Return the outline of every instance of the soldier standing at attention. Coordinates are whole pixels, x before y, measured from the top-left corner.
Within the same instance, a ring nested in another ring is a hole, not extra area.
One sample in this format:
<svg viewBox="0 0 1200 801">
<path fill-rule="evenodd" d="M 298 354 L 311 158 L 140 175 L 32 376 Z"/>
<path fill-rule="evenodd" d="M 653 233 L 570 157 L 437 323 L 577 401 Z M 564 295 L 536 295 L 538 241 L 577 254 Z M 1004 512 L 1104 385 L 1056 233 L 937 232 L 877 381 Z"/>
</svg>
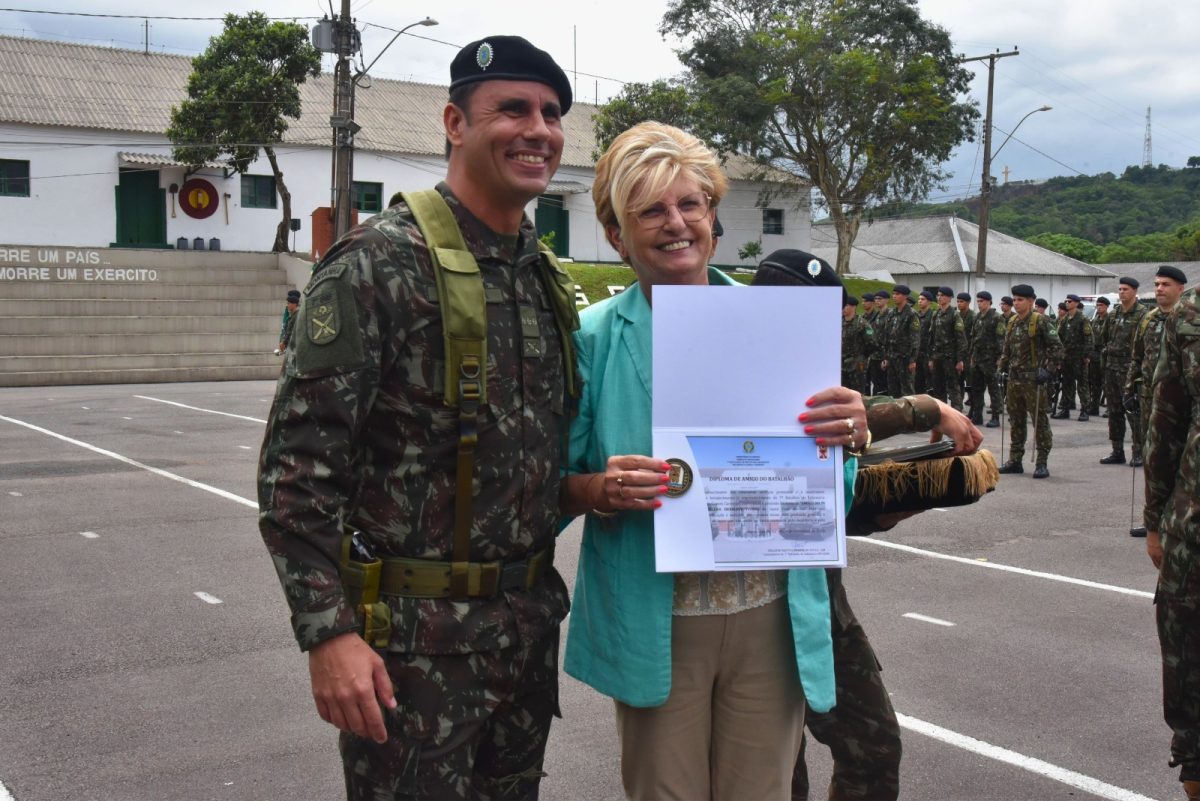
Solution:
<svg viewBox="0 0 1200 801">
<path fill-rule="evenodd" d="M 920 321 L 921 328 L 920 341 L 917 358 L 917 370 L 915 375 L 914 388 L 917 393 L 928 393 L 931 382 L 929 376 L 928 362 L 930 358 L 931 336 L 931 325 L 933 313 L 931 306 L 934 300 L 934 294 L 928 290 L 922 290 L 918 296 L 916 313 Z"/>
<path fill-rule="evenodd" d="M 1187 801 L 1200 801 L 1200 640 L 1195 633 L 1200 630 L 1200 296 L 1195 288 L 1183 296 L 1176 310 L 1165 317 L 1160 358 L 1153 378 L 1153 398 L 1146 444 L 1144 525 L 1149 531 L 1146 543 L 1147 553 L 1159 573 L 1155 597 L 1157 629 L 1161 648 L 1164 719 L 1173 732 L 1168 765 L 1181 767 L 1180 778 Z"/>
<path fill-rule="evenodd" d="M 1090 406 L 1087 411 L 1091 415 L 1098 415 L 1100 402 L 1103 395 L 1104 379 L 1103 361 L 1101 355 L 1101 350 L 1108 319 L 1110 303 L 1106 297 L 1100 295 L 1095 302 L 1095 315 L 1092 321 L 1093 337 L 1091 347 L 1088 374 Z"/>
<path fill-rule="evenodd" d="M 873 326 L 875 333 L 875 350 L 869 363 L 870 381 L 872 389 L 875 394 L 888 394 L 888 376 L 883 364 L 886 359 L 890 344 L 892 317 L 895 311 L 888 305 L 890 294 L 884 290 L 880 290 L 875 293 L 876 320 Z"/>
<path fill-rule="evenodd" d="M 846 387 L 862 393 L 868 354 L 874 349 L 874 331 L 861 315 L 857 314 L 858 299 L 848 295 L 843 310 L 842 337 L 842 385 Z"/>
<path fill-rule="evenodd" d="M 970 344 L 970 384 L 972 395 L 972 422 L 978 425 L 983 423 L 984 391 L 986 387 L 990 401 L 989 412 L 990 418 L 985 427 L 993 428 L 998 427 L 1002 400 L 999 393 L 998 363 L 1003 347 L 1006 330 L 1006 322 L 992 306 L 992 295 L 984 289 L 976 294 L 979 312 L 975 320 L 975 335 Z"/>
<path fill-rule="evenodd" d="M 285 590 L 297 643 L 308 654 L 313 696 L 320 716 L 339 729 L 347 797 L 353 801 L 389 799 L 536 799 L 551 718 L 556 714 L 559 627 L 568 610 L 567 589 L 551 563 L 560 514 L 561 449 L 576 367 L 569 333 L 577 326 L 570 280 L 540 248 L 524 206 L 544 192 L 560 161 L 564 140 L 561 117 L 573 103 L 569 80 L 550 56 L 519 37 L 495 36 L 469 44 L 452 60 L 450 94 L 442 116 L 449 150 L 446 180 L 431 192 L 405 193 L 403 200 L 340 239 L 316 268 L 304 296 L 264 438 L 259 470 L 260 529 Z"/>
<path fill-rule="evenodd" d="M 967 343 L 967 349 L 965 358 L 969 363 L 969 355 L 974 332 L 975 313 L 971 310 L 971 295 L 966 292 L 959 292 L 956 297 L 956 304 L 958 313 L 963 320 Z M 960 375 L 959 379 L 965 401 L 970 404 L 973 397 L 970 384 L 971 373 L 968 366 Z M 974 409 L 968 414 L 973 423 L 977 416 Z"/>
<path fill-rule="evenodd" d="M 1146 311 L 1137 301 L 1138 281 L 1131 277 L 1121 277 L 1118 286 L 1119 305 L 1111 314 L 1106 326 L 1102 352 L 1105 370 L 1105 391 L 1111 453 L 1099 461 L 1103 464 L 1124 464 L 1126 460 L 1123 445 L 1127 419 L 1131 430 L 1132 454 L 1132 466 L 1140 466 L 1142 462 L 1142 437 L 1138 414 L 1124 406 L 1124 387 L 1132 354 L 1132 339 Z"/>
<path fill-rule="evenodd" d="M 954 295 L 952 288 L 943 286 L 938 289 L 937 296 L 938 307 L 933 313 L 931 324 L 931 357 L 928 365 L 932 381 L 932 397 L 948 402 L 956 411 L 963 411 L 963 402 L 960 378 L 963 372 L 967 353 L 965 326 L 959 313 L 949 305 Z"/>
<path fill-rule="evenodd" d="M 920 342 L 920 321 L 909 302 L 911 291 L 906 285 L 900 284 L 893 288 L 892 297 L 897 307 L 890 314 L 885 356 L 882 366 L 886 372 L 888 383 L 888 394 L 895 399 L 914 394 L 914 379 Z"/>
<path fill-rule="evenodd" d="M 1000 312 L 1006 323 L 1010 320 L 1015 313 L 1013 310 L 1013 299 L 1009 296 L 1002 296 L 1000 303 Z"/>
<path fill-rule="evenodd" d="M 873 343 L 872 348 L 867 354 L 867 365 L 864 370 L 862 382 L 862 394 L 871 395 L 874 390 L 878 389 L 878 394 L 882 394 L 885 387 L 876 388 L 872 386 L 872 375 L 870 369 L 870 362 L 879 343 L 880 334 L 879 325 L 879 314 L 876 308 L 876 300 L 874 292 L 861 295 L 863 309 L 861 313 L 863 321 L 873 330 Z"/>
<path fill-rule="evenodd" d="M 1065 302 L 1065 316 L 1061 319 L 1058 332 L 1065 353 L 1062 370 L 1062 381 L 1058 412 L 1054 415 L 1053 419 L 1069 419 L 1076 391 L 1079 397 L 1079 421 L 1089 421 L 1090 399 L 1088 381 L 1088 369 L 1094 334 L 1091 323 L 1080 310 L 1081 299 L 1076 294 L 1067 294 Z"/>
<path fill-rule="evenodd" d="M 1062 359 L 1062 347 L 1053 328 L 1045 315 L 1032 313 L 1031 307 L 1036 293 L 1030 285 L 1020 284 L 1011 288 L 1016 314 L 1008 325 L 999 368 L 1009 376 L 1006 402 L 1011 428 L 1009 460 L 1000 468 L 999 473 L 1016 474 L 1025 472 L 1022 463 L 1026 440 L 1026 416 L 1033 420 L 1035 429 L 1036 465 L 1033 478 L 1049 477 L 1047 463 L 1053 440 L 1048 418 L 1046 387 Z"/>
</svg>

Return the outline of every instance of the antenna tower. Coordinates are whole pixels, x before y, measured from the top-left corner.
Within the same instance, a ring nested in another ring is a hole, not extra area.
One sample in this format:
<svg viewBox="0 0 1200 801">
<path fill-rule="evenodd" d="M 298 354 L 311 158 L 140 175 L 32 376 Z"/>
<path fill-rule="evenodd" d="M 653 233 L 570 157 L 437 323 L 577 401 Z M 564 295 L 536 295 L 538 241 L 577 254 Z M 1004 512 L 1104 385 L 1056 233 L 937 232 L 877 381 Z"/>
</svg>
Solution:
<svg viewBox="0 0 1200 801">
<path fill-rule="evenodd" d="M 1151 107 L 1147 106 L 1146 123 L 1143 152 L 1142 167 L 1153 167 L 1151 129 Z"/>
</svg>

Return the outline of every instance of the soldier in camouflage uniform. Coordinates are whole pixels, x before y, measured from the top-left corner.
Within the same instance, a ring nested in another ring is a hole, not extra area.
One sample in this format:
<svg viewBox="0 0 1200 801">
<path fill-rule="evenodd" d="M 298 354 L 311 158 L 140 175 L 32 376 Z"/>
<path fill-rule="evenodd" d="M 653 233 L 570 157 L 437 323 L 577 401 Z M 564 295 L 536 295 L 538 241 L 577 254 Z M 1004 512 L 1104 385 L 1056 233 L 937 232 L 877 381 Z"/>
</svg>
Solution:
<svg viewBox="0 0 1200 801">
<path fill-rule="evenodd" d="M 931 323 L 931 346 L 929 368 L 932 380 L 932 396 L 940 400 L 946 401 L 957 411 L 963 411 L 962 387 L 960 381 L 968 354 L 965 325 L 957 310 L 951 307 L 950 302 L 954 295 L 950 287 L 940 287 L 937 293 L 938 308 L 934 311 Z"/>
<path fill-rule="evenodd" d="M 914 382 L 914 388 L 917 393 L 925 393 L 929 391 L 931 383 L 928 363 L 930 359 L 931 339 L 931 324 L 933 316 L 932 304 L 934 300 L 934 294 L 928 290 L 922 290 L 918 298 L 916 311 L 921 326 L 920 341 L 917 358 L 917 369 Z"/>
<path fill-rule="evenodd" d="M 1144 525 L 1148 529 L 1147 552 L 1159 573 L 1155 596 L 1157 628 L 1161 648 L 1164 719 L 1173 732 L 1169 765 L 1181 767 L 1180 779 L 1188 801 L 1200 801 L 1200 638 L 1196 634 L 1200 629 L 1200 412 L 1200 295 L 1195 288 L 1184 295 L 1175 311 L 1167 316 L 1163 327 L 1160 358 L 1153 378 L 1153 400 L 1146 443 Z"/>
<path fill-rule="evenodd" d="M 1127 420 L 1131 430 L 1132 452 L 1131 464 L 1139 467 L 1142 463 L 1142 433 L 1138 414 L 1134 410 L 1132 396 L 1126 397 L 1124 389 L 1132 356 L 1132 340 L 1147 310 L 1137 300 L 1138 281 L 1131 277 L 1121 277 L 1118 289 L 1120 303 L 1111 313 L 1106 326 L 1102 352 L 1105 370 L 1105 392 L 1108 415 L 1109 438 L 1112 445 L 1111 453 L 1099 461 L 1103 464 L 1124 464 L 1126 460 L 1123 445 Z"/>
<path fill-rule="evenodd" d="M 858 299 L 848 295 L 843 310 L 842 335 L 842 385 L 861 393 L 864 389 L 865 372 L 868 356 L 874 348 L 874 332 L 870 324 L 861 316 L 857 314 Z"/>
<path fill-rule="evenodd" d="M 874 389 L 871 382 L 870 361 L 874 356 L 879 344 L 881 333 L 879 328 L 880 316 L 879 311 L 876 307 L 876 300 L 874 291 L 861 295 L 862 305 L 861 315 L 864 322 L 871 327 L 874 334 L 874 345 L 867 355 L 867 366 L 864 370 L 862 385 L 862 393 L 869 396 Z"/>
<path fill-rule="evenodd" d="M 886 371 L 888 382 L 888 394 L 894 398 L 914 394 L 914 377 L 920 342 L 920 321 L 909 302 L 911 291 L 906 285 L 900 284 L 894 287 L 892 297 L 896 305 L 888 320 L 889 328 L 887 333 L 885 357 L 881 367 Z"/>
<path fill-rule="evenodd" d="M 1077 391 L 1079 398 L 1079 421 L 1087 421 L 1089 417 L 1090 398 L 1087 374 L 1094 334 L 1091 323 L 1080 309 L 1081 300 L 1078 295 L 1068 294 L 1064 303 L 1065 315 L 1060 322 L 1058 334 L 1065 353 L 1062 369 L 1062 381 L 1058 412 L 1053 419 L 1068 419 Z"/>
<path fill-rule="evenodd" d="M 975 314 L 971 307 L 971 295 L 966 292 L 960 292 L 956 297 L 956 305 L 959 315 L 963 320 L 967 344 L 964 370 L 959 376 L 960 385 L 964 400 L 969 405 L 973 396 L 970 383 L 969 355 L 974 334 Z M 972 409 L 969 415 L 971 419 L 975 420 L 976 415 Z"/>
<path fill-rule="evenodd" d="M 1009 460 L 1000 468 L 1000 473 L 1009 474 L 1024 473 L 1022 463 L 1026 441 L 1026 416 L 1033 420 L 1035 428 L 1036 464 L 1033 478 L 1044 478 L 1049 476 L 1047 463 L 1053 440 L 1048 418 L 1048 401 L 1046 388 L 1054 371 L 1059 368 L 1062 356 L 1062 346 L 1046 316 L 1032 312 L 1031 307 L 1035 294 L 1031 286 L 1022 284 L 1012 287 L 1016 314 L 1008 325 L 999 368 L 1008 374 L 1007 407 L 1011 428 Z"/>
<path fill-rule="evenodd" d="M 296 641 L 308 653 L 313 695 L 320 716 L 340 729 L 347 796 L 352 801 L 395 799 L 536 799 L 550 721 L 557 712 L 558 626 L 568 611 L 567 587 L 550 563 L 557 527 L 568 356 L 553 304 L 552 265 L 539 256 L 536 233 L 522 208 L 545 189 L 562 155 L 561 115 L 571 107 L 570 82 L 549 56 L 518 37 L 496 36 L 464 47 L 451 65 L 450 99 L 443 116 L 450 148 L 446 181 L 436 187 L 479 268 L 486 298 L 486 396 L 475 417 L 477 438 L 464 560 L 455 541 L 457 452 L 460 444 L 460 410 L 448 405 L 442 391 L 447 365 L 433 259 L 408 204 L 392 207 L 343 237 L 317 266 L 306 289 L 265 434 L 259 472 L 260 529 L 288 599 Z M 353 562 L 382 558 L 392 579 L 381 583 L 380 603 L 356 607 L 342 548 L 344 530 L 356 530 Z M 364 620 L 383 630 L 365 642 Z M 529 156 L 492 161 L 500 149 Z M 410 583 L 423 577 L 431 587 L 417 593 Z"/>
<path fill-rule="evenodd" d="M 1092 321 L 1093 338 L 1091 346 L 1088 374 L 1090 406 L 1087 411 L 1091 415 L 1098 415 L 1104 387 L 1104 370 L 1101 352 L 1108 320 L 1110 303 L 1106 297 L 1100 296 L 1095 300 L 1095 315 Z"/>
<path fill-rule="evenodd" d="M 876 317 L 873 326 L 875 333 L 875 349 L 869 362 L 870 384 L 873 392 L 880 395 L 888 393 L 888 376 L 883 364 L 887 357 L 891 332 L 891 322 L 894 311 L 888 304 L 891 295 L 882 289 L 875 293 L 875 301 Z"/>
<path fill-rule="evenodd" d="M 992 297 L 990 292 L 983 290 L 976 293 L 979 311 L 975 321 L 975 334 L 970 344 L 970 376 L 969 384 L 973 396 L 971 404 L 971 421 L 977 425 L 983 424 L 984 391 L 987 390 L 990 401 L 989 411 L 990 417 L 985 427 L 998 427 L 1002 400 L 1000 396 L 998 373 L 998 366 L 1006 331 L 1006 323 L 997 310 L 992 307 Z"/>
</svg>

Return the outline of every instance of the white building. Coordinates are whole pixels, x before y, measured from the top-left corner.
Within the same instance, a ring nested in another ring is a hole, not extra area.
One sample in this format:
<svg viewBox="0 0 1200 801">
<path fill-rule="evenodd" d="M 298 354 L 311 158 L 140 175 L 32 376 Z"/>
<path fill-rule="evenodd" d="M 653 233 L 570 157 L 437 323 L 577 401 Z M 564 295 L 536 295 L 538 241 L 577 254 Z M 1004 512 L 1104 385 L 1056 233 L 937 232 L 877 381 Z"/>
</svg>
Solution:
<svg viewBox="0 0 1200 801">
<path fill-rule="evenodd" d="M 173 160 L 165 132 L 171 108 L 185 99 L 190 57 L 0 36 L 0 244 L 171 247 L 184 242 L 229 250 L 269 250 L 281 215 L 270 167 L 261 155 L 247 175 L 228 175 L 216 164 L 194 170 Z M 379 210 L 396 191 L 430 187 L 444 176 L 442 113 L 447 87 L 376 79 L 357 90 L 354 188 L 362 219 Z M 577 102 L 564 118 L 566 145 L 558 174 L 546 193 L 527 209 L 542 233 L 554 230 L 556 251 L 580 261 L 617 261 L 595 220 L 591 195 L 595 142 L 591 119 L 597 107 Z M 293 122 L 276 150 L 292 200 L 292 217 L 301 221 L 292 249 L 310 251 L 314 210 L 330 206 L 332 175 L 330 113 L 333 103 L 333 77 L 323 74 L 302 86 L 302 117 Z M 778 247 L 809 248 L 810 211 L 807 191 L 759 206 L 760 185 L 747 180 L 747 166 L 731 161 L 732 188 L 719 210 L 725 233 L 713 262 L 739 266 L 738 248 L 759 240 L 765 254 Z"/>
</svg>

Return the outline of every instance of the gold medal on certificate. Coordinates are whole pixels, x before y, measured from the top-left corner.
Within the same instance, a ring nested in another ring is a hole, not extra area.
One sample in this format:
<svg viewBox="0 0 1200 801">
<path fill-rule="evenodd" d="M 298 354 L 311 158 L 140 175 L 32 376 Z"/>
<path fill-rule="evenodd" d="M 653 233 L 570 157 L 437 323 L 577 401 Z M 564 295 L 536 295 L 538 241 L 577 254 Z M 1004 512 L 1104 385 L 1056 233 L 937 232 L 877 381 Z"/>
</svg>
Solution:
<svg viewBox="0 0 1200 801">
<path fill-rule="evenodd" d="M 693 483 L 693 473 L 691 467 L 681 459 L 675 458 L 669 458 L 665 461 L 670 467 L 668 474 L 667 491 L 667 497 L 678 497 L 686 493 Z"/>
</svg>

